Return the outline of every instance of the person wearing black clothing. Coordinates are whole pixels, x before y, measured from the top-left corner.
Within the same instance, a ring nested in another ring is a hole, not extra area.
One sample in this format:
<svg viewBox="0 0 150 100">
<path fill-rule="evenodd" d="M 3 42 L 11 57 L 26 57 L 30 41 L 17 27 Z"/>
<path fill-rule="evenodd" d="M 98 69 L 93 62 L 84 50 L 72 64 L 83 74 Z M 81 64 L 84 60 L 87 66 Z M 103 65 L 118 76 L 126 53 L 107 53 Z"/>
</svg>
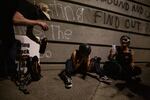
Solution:
<svg viewBox="0 0 150 100">
<path fill-rule="evenodd" d="M 90 58 L 91 48 L 91 46 L 85 43 L 81 44 L 80 43 L 79 49 L 73 51 L 72 55 L 71 53 L 71 58 L 66 61 L 66 65 L 64 70 L 62 70 L 60 74 L 59 73 L 60 78 L 64 81 L 66 89 L 67 88 L 71 88 L 72 86 L 72 80 L 71 76 L 77 74 L 77 73 L 81 74 L 83 79 L 85 79 L 88 74 L 87 72 L 91 73 L 95 73 L 99 75 L 99 78 L 103 78 L 103 82 L 104 81 L 104 77 L 106 80 L 106 76 L 104 76 L 104 75 L 101 69 L 100 68 L 100 62 L 101 58 L 99 57 Z"/>
<path fill-rule="evenodd" d="M 44 3 L 41 3 L 43 2 L 37 4 L 33 4 L 28 1 L 24 0 L 22 0 L 19 5 L 19 9 L 18 7 L 19 12 L 21 12 L 26 18 L 36 20 L 40 20 L 49 21 L 51 20 L 49 14 L 48 15 L 49 10 L 48 5 Z M 32 40 L 40 45 L 40 49 L 39 52 L 40 54 L 44 54 L 46 49 L 47 42 L 47 38 L 44 33 L 42 33 L 40 38 L 37 38 L 36 35 L 35 36 L 33 32 L 34 26 L 30 25 L 29 24 L 26 28 L 26 36 Z"/>
<path fill-rule="evenodd" d="M 31 20 L 26 18 L 18 11 L 19 5 L 22 0 L 0 0 L 0 32 L 0 75 L 4 77 L 5 76 L 7 76 L 13 73 L 14 73 L 15 67 L 16 52 L 15 39 L 15 35 L 13 25 L 30 25 L 32 26 L 37 25 L 41 27 L 42 27 L 43 30 L 48 30 L 48 26 L 45 22 L 37 20 Z M 7 6 L 6 7 L 4 10 L 3 6 Z"/>
<path fill-rule="evenodd" d="M 71 88 L 72 86 L 72 80 L 71 76 L 76 74 L 77 73 L 81 73 L 83 76 L 84 79 L 86 75 L 86 73 L 89 69 L 90 65 L 90 59 L 91 47 L 89 45 L 85 44 L 82 44 L 80 45 L 78 50 L 74 50 L 71 55 L 71 58 L 66 61 L 66 65 L 64 70 L 62 70 L 62 71 L 59 75 L 62 80 L 64 81 L 66 89 L 67 88 Z"/>
<path fill-rule="evenodd" d="M 109 57 L 108 55 L 109 60 L 114 60 L 116 64 L 113 64 L 117 66 L 115 67 L 118 67 L 119 76 L 117 77 L 121 76 L 122 80 L 123 79 L 129 80 L 138 75 L 141 73 L 141 69 L 138 67 L 134 65 L 134 58 L 133 60 L 134 55 L 133 50 L 132 51 L 129 47 L 130 43 L 130 37 L 129 37 L 125 35 L 123 35 L 120 39 L 121 46 L 116 46 L 115 54 L 114 52 L 113 54 L 113 49 L 110 50 L 110 52 Z M 115 66 L 112 66 L 112 70 L 113 68 Z"/>
<path fill-rule="evenodd" d="M 49 15 L 48 12 L 49 10 L 48 5 L 44 4 L 46 3 L 33 4 L 26 0 L 21 0 L 19 5 L 18 10 L 23 16 L 29 19 L 36 20 L 42 20 L 47 21 L 51 20 Z M 33 32 L 34 26 L 32 25 L 28 25 L 26 28 L 26 36 L 30 38 L 32 40 L 41 45 L 41 40 L 36 37 Z M 47 13 L 47 17 L 46 15 Z"/>
</svg>

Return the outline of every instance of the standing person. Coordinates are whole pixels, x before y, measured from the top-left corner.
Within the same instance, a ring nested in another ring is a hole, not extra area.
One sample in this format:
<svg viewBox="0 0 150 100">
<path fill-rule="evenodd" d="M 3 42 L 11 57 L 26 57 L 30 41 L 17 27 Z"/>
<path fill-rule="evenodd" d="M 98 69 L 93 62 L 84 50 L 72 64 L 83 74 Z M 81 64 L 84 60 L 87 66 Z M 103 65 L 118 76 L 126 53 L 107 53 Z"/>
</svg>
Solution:
<svg viewBox="0 0 150 100">
<path fill-rule="evenodd" d="M 49 10 L 50 12 L 49 6 L 45 3 L 41 2 L 37 4 L 37 5 L 42 12 L 43 13 L 39 14 L 40 16 L 38 17 L 42 17 L 40 18 L 47 20 L 51 20 L 50 16 L 49 15 Z"/>
<path fill-rule="evenodd" d="M 109 57 L 108 55 L 109 60 L 115 60 L 117 66 L 120 67 L 120 74 L 121 78 L 126 79 L 124 80 L 129 80 L 138 75 L 141 73 L 141 69 L 140 68 L 135 66 L 134 63 L 134 56 L 133 49 L 132 51 L 129 47 L 130 43 L 130 37 L 126 35 L 122 35 L 124 36 L 121 36 L 120 41 L 121 46 L 117 46 L 116 49 L 116 50 L 114 48 L 110 50 L 110 52 Z M 115 50 L 115 52 L 113 51 Z"/>
<path fill-rule="evenodd" d="M 14 73 L 15 68 L 15 62 L 16 54 L 13 52 L 16 51 L 14 47 L 15 41 L 15 35 L 13 27 L 14 23 L 16 25 L 29 25 L 33 26 L 36 25 L 40 26 L 43 30 L 48 30 L 48 26 L 45 22 L 37 20 L 31 20 L 26 18 L 20 13 L 18 9 L 20 0 L 0 0 L 0 11 L 4 13 L 1 13 L 0 16 L 0 72 L 1 76 L 8 76 L 10 74 Z M 4 9 L 2 9 L 3 5 L 5 5 L 8 7 Z"/>
<path fill-rule="evenodd" d="M 41 3 L 35 4 L 35 5 L 30 2 L 26 0 L 21 0 L 18 8 L 19 12 L 26 18 L 34 20 L 39 20 L 50 21 L 51 19 L 48 13 L 49 11 L 48 5 L 45 3 Z M 32 40 L 41 45 L 41 40 L 36 37 L 33 32 L 34 26 L 32 25 L 28 25 L 26 28 L 25 32 L 27 37 L 28 37 Z M 19 25 L 18 29 L 20 27 Z M 43 35 L 44 37 L 44 34 Z"/>
<path fill-rule="evenodd" d="M 72 52 L 74 53 L 71 54 L 71 58 L 66 61 L 66 67 L 59 75 L 64 82 L 65 83 L 65 87 L 67 88 L 71 88 L 72 86 L 72 80 L 71 76 L 76 74 L 77 73 L 81 73 L 83 75 L 82 78 L 85 79 L 87 74 L 87 72 L 94 72 L 96 73 L 101 77 L 99 78 L 103 77 L 100 67 L 100 58 L 94 58 L 90 59 L 91 48 L 90 45 L 83 43 L 84 44 L 80 44 L 79 49 Z"/>
</svg>

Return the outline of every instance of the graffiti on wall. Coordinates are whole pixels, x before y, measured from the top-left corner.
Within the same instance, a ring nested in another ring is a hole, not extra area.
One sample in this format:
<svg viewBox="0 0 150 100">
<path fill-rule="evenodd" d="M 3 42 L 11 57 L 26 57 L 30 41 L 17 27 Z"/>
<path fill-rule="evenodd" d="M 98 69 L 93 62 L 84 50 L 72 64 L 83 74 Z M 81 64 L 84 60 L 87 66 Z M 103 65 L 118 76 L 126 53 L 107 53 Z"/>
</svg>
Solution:
<svg viewBox="0 0 150 100">
<path fill-rule="evenodd" d="M 150 12 L 149 7 L 139 4 L 132 2 L 128 0 L 87 0 L 89 1 L 85 0 L 70 0 L 73 1 L 86 4 L 101 8 L 116 12 L 124 14 L 129 15 L 140 18 L 150 20 Z"/>
<path fill-rule="evenodd" d="M 49 13 L 53 20 L 54 19 L 63 20 L 68 21 L 75 22 L 92 25 L 114 29 L 118 29 L 119 30 L 133 32 L 145 34 L 150 34 L 149 27 L 149 22 L 126 16 L 118 14 L 103 10 L 96 9 L 89 7 L 77 5 L 76 4 L 63 2 L 63 1 L 54 0 L 52 1 L 47 1 L 48 4 L 50 9 Z M 106 9 L 113 8 L 117 7 L 118 13 L 121 9 L 122 12 L 120 13 L 122 13 L 126 12 L 129 16 L 131 14 L 138 15 L 140 19 L 141 16 L 147 17 L 145 19 L 149 17 L 150 17 L 150 12 L 147 8 L 143 6 L 132 2 L 120 0 L 92 0 L 94 1 L 88 0 L 87 3 L 91 1 L 91 2 L 95 2 L 96 4 L 100 4 L 100 8 L 102 5 L 102 9 L 104 6 Z M 59 31 L 59 26 L 50 26 L 56 30 L 57 28 Z M 53 36 L 53 40 L 57 39 L 53 33 L 52 38 Z M 82 0 L 74 0 L 77 2 L 82 2 L 86 0 L 80 1 Z M 58 32 L 58 40 L 60 37 L 60 32 Z M 66 30 L 68 31 L 67 34 L 69 33 L 70 35 L 71 31 L 70 30 Z M 67 37 L 63 37 L 61 38 L 65 38 Z M 70 1 L 75 1 L 73 0 L 72 0 Z M 117 10 L 115 9 L 114 9 L 112 10 Z"/>
<path fill-rule="evenodd" d="M 51 31 L 51 36 L 52 40 L 70 40 L 72 36 L 72 30 L 70 29 L 63 29 L 65 30 L 61 29 L 61 26 L 59 25 L 50 25 Z"/>
<path fill-rule="evenodd" d="M 50 4 L 49 5 L 51 9 L 51 13 L 53 18 L 56 19 L 65 20 L 73 22 L 78 22 L 93 25 L 109 28 L 122 30 L 123 31 L 128 31 L 140 33 L 145 34 L 150 34 L 149 28 L 147 27 L 150 27 L 148 24 L 149 22 L 141 20 L 134 18 L 121 15 L 120 15 L 113 13 L 105 11 L 92 8 L 81 6 L 73 4 L 63 3 L 65 2 L 59 2 L 55 0 Z M 122 1 L 122 2 L 118 0 L 118 3 L 114 3 L 114 6 L 118 6 L 120 9 L 124 9 L 124 10 L 138 13 L 141 15 L 146 11 L 143 6 L 132 4 L 132 8 L 131 10 L 131 6 L 128 2 Z M 112 5 L 115 0 L 100 0 L 110 5 Z M 149 16 L 150 14 L 150 13 L 148 14 Z"/>
<path fill-rule="evenodd" d="M 116 15 L 114 15 L 100 11 L 95 11 L 95 16 L 94 14 L 95 18 L 95 23 L 101 23 L 105 25 L 111 26 L 118 29 L 119 28 L 129 29 L 133 29 L 139 31 L 140 31 L 140 28 L 142 24 L 141 21 L 136 20 L 129 18 L 123 19 L 122 21 L 122 18 Z M 100 19 L 102 20 L 99 20 Z"/>
<path fill-rule="evenodd" d="M 61 15 L 61 18 L 67 20 L 67 21 L 71 20 L 74 21 L 83 22 L 83 16 L 84 8 L 80 7 L 76 9 L 75 10 L 72 6 L 68 5 L 64 5 L 61 3 L 55 1 L 57 0 L 55 0 L 51 3 L 49 3 L 50 12 L 51 16 L 60 17 Z"/>
</svg>

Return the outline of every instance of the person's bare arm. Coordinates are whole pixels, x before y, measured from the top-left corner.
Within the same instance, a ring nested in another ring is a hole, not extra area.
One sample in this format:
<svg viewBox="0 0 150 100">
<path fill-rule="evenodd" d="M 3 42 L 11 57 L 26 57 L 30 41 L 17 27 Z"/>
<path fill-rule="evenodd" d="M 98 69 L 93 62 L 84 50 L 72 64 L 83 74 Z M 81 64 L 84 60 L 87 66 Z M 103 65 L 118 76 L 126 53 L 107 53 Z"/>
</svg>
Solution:
<svg viewBox="0 0 150 100">
<path fill-rule="evenodd" d="M 24 17 L 21 13 L 17 11 L 14 16 L 13 19 L 14 26 L 15 25 L 24 25 L 28 26 L 29 25 L 33 26 L 36 25 L 41 26 L 43 30 L 46 30 L 44 31 L 48 30 L 48 26 L 45 22 L 38 20 L 31 20 Z"/>
<path fill-rule="evenodd" d="M 108 60 L 111 60 L 115 58 L 116 54 L 117 53 L 113 54 L 113 52 L 111 48 L 108 56 Z"/>
<path fill-rule="evenodd" d="M 90 54 L 87 59 L 87 71 L 90 71 L 91 70 L 91 66 L 90 63 L 91 65 L 90 58 L 91 60 L 90 56 Z"/>
<path fill-rule="evenodd" d="M 76 56 L 76 51 L 75 51 L 71 54 L 71 58 L 73 62 L 73 64 L 76 68 L 77 69 L 80 65 L 79 61 L 77 61 Z"/>
</svg>

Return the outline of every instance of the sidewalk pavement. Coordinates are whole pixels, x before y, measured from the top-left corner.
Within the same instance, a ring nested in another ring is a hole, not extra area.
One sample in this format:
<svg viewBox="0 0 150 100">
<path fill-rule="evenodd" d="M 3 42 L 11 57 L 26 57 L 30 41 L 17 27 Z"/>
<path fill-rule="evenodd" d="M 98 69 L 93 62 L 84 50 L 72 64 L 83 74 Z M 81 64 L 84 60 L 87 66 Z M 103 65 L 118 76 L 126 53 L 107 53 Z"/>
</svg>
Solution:
<svg viewBox="0 0 150 100">
<path fill-rule="evenodd" d="M 82 79 L 80 75 L 77 75 L 73 77 L 73 87 L 70 89 L 66 89 L 63 82 L 58 76 L 58 75 L 61 70 L 62 69 L 57 69 L 53 68 L 48 70 L 43 68 L 42 71 L 43 78 L 37 82 L 32 82 L 28 87 L 29 92 L 30 90 L 30 94 L 23 94 L 23 92 L 19 91 L 18 88 L 12 81 L 8 80 L 1 80 L 0 83 L 0 100 L 150 100 L 150 68 L 144 68 L 143 71 L 142 76 L 141 74 L 142 82 L 140 83 L 134 83 L 126 84 L 125 82 L 121 81 L 112 80 L 112 83 L 109 85 L 99 81 L 89 76 L 84 80 Z M 49 68 L 51 67 L 46 67 Z"/>
</svg>

